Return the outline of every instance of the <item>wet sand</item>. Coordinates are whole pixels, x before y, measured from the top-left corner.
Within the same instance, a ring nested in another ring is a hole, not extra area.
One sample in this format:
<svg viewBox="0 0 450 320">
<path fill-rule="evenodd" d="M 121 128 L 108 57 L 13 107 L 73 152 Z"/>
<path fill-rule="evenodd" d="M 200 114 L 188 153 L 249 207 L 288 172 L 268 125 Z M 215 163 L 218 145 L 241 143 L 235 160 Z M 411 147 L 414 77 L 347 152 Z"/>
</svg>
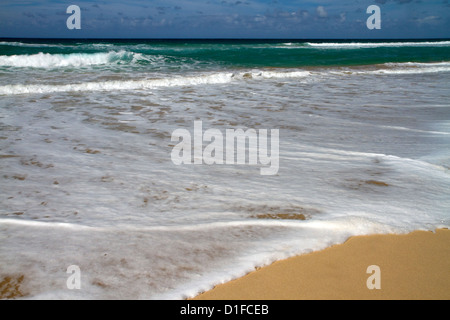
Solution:
<svg viewBox="0 0 450 320">
<path fill-rule="evenodd" d="M 450 230 L 441 229 L 434 232 L 418 231 L 404 235 L 380 235 L 353 237 L 341 245 L 337 245 L 324 250 L 291 258 L 260 269 L 241 278 L 219 286 L 194 298 L 201 300 L 325 300 L 335 299 L 356 300 L 375 300 L 379 299 L 392 300 L 446 300 L 450 299 Z M 378 270 L 368 268 L 377 265 Z"/>
</svg>

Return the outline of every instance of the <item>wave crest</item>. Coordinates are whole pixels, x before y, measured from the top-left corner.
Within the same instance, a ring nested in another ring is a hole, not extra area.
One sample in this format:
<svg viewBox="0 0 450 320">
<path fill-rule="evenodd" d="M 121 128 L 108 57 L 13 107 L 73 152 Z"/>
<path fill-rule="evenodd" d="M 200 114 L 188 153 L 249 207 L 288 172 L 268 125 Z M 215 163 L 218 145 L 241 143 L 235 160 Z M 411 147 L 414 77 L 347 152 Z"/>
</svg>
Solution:
<svg viewBox="0 0 450 320">
<path fill-rule="evenodd" d="M 0 95 L 35 94 L 47 93 L 64 92 L 95 91 L 141 90 L 145 90 L 168 87 L 205 85 L 224 84 L 234 81 L 254 79 L 259 80 L 275 78 L 304 78 L 310 75 L 310 72 L 300 71 L 283 72 L 267 71 L 255 71 L 251 72 L 230 73 L 224 72 L 205 74 L 154 79 L 117 81 L 95 82 L 90 82 L 61 85 L 51 85 L 33 84 L 27 85 L 23 84 L 0 86 Z"/>
<path fill-rule="evenodd" d="M 381 42 L 377 43 L 375 42 L 367 43 L 363 42 L 333 43 L 326 43 L 328 42 L 320 43 L 307 43 L 307 46 L 316 48 L 331 49 L 337 49 L 341 48 L 346 49 L 372 48 L 385 47 L 445 47 L 450 46 L 450 41 L 438 41 L 434 42 Z"/>
<path fill-rule="evenodd" d="M 34 68 L 49 68 L 72 67 L 80 67 L 111 64 L 128 63 L 132 62 L 138 59 L 140 54 L 124 51 L 119 52 L 97 53 L 83 53 L 61 54 L 40 53 L 32 55 L 22 55 L 0 56 L 0 66 L 3 67 Z"/>
</svg>

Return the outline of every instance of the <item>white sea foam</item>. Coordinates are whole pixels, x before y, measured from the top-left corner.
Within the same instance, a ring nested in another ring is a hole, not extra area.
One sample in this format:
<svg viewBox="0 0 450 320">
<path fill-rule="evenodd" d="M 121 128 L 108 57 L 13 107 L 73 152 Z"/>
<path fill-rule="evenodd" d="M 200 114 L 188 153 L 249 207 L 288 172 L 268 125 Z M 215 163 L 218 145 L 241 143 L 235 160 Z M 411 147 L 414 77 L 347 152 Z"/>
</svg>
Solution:
<svg viewBox="0 0 450 320">
<path fill-rule="evenodd" d="M 34 94 L 63 92 L 106 91 L 129 90 L 148 90 L 165 87 L 187 86 L 210 85 L 230 83 L 235 80 L 242 80 L 247 78 L 258 79 L 283 78 L 304 78 L 310 75 L 310 72 L 300 71 L 284 72 L 262 71 L 256 72 L 246 72 L 234 73 L 224 72 L 185 76 L 172 77 L 157 79 L 140 80 L 118 81 L 94 82 L 90 82 L 61 85 L 46 85 L 42 84 L 18 85 L 8 85 L 0 87 L 0 95 Z"/>
<path fill-rule="evenodd" d="M 365 48 L 390 47 L 430 47 L 437 46 L 435 47 L 446 46 L 450 46 L 450 41 L 438 41 L 434 42 L 381 42 L 377 43 L 375 42 L 367 43 L 359 42 L 337 43 L 307 43 L 307 45 L 311 47 L 322 48 L 326 49 L 327 48 L 333 49 L 340 48 L 352 49 Z"/>
<path fill-rule="evenodd" d="M 444 61 L 440 62 L 436 62 L 422 63 L 414 62 L 394 63 L 389 63 L 383 64 L 387 66 L 398 67 L 406 67 L 404 66 L 413 67 L 450 67 L 450 62 Z"/>
<path fill-rule="evenodd" d="M 53 44 L 26 43 L 22 42 L 5 41 L 1 41 L 3 42 L 0 42 L 0 45 L 7 46 L 26 47 L 47 47 L 51 48 L 58 47 L 63 47 L 63 45 Z"/>
<path fill-rule="evenodd" d="M 399 74 L 397 75 L 406 74 L 422 74 L 431 73 L 450 72 L 450 62 L 423 63 L 407 62 L 403 63 L 389 63 L 378 65 L 376 70 L 363 70 L 352 68 L 334 70 L 334 69 L 328 70 L 332 74 L 346 75 L 357 74 L 363 75 L 366 74 L 370 75 L 373 74 Z"/>
<path fill-rule="evenodd" d="M 134 90 L 149 90 L 163 87 L 186 86 L 193 86 L 211 84 L 223 84 L 232 81 L 232 73 L 219 73 L 219 74 L 185 77 L 178 77 L 158 79 L 121 81 L 93 82 L 80 83 L 76 84 L 58 85 L 12 85 L 0 87 L 0 95 L 30 94 L 43 93 L 69 92 L 100 91 Z"/>
<path fill-rule="evenodd" d="M 138 58 L 137 54 L 124 51 L 119 52 L 95 53 L 50 54 L 48 53 L 40 53 L 32 55 L 24 55 L 0 56 L 0 67 L 33 68 L 49 68 L 72 67 L 80 67 L 102 65 L 114 63 L 118 63 L 122 61 L 131 61 Z"/>
<path fill-rule="evenodd" d="M 367 70 L 361 71 L 358 69 L 321 69 L 313 72 L 301 70 L 291 70 L 287 69 L 283 71 L 263 70 L 253 70 L 246 72 L 218 72 L 198 74 L 194 73 L 181 76 L 140 80 L 89 82 L 60 85 L 30 84 L 21 84 L 0 86 L 0 95 L 37 94 L 65 92 L 87 92 L 110 91 L 137 90 L 149 90 L 167 87 L 192 86 L 205 85 L 213 85 L 230 83 L 234 81 L 281 79 L 302 79 L 318 77 L 326 77 L 331 74 L 336 74 L 346 76 L 350 75 L 379 74 L 422 74 L 429 73 L 450 72 L 450 62 L 432 63 L 416 63 L 408 62 L 382 65 L 376 70 Z M 54 64 L 69 63 L 75 64 L 78 63 L 98 63 L 98 64 L 110 62 L 116 59 L 123 59 L 123 54 L 110 53 L 108 54 L 100 54 L 89 59 L 85 60 L 84 59 L 78 60 L 79 56 L 72 59 L 58 59 Z M 142 59 L 139 54 L 135 54 L 130 58 L 135 59 Z M 49 66 L 49 60 L 45 64 Z"/>
<path fill-rule="evenodd" d="M 433 66 L 418 68 L 411 68 L 407 66 L 403 68 L 385 69 L 381 69 L 374 71 L 369 71 L 364 73 L 373 74 L 422 74 L 431 73 L 450 72 L 450 65 L 446 65 L 444 66 Z"/>
<path fill-rule="evenodd" d="M 256 77 L 261 76 L 259 77 L 268 78 L 281 78 L 279 79 L 288 78 L 304 78 L 309 76 L 312 74 L 308 71 L 289 71 L 281 72 L 283 71 L 278 72 L 272 71 L 264 71 L 256 75 Z"/>
</svg>

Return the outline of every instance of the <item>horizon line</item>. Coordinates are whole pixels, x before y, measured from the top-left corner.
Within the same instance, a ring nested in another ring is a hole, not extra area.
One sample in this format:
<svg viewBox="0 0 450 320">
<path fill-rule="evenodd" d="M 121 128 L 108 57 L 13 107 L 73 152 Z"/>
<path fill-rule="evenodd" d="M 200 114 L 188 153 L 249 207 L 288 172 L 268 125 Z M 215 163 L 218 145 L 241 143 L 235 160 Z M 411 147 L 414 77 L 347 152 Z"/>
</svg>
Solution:
<svg viewBox="0 0 450 320">
<path fill-rule="evenodd" d="M 414 41 L 427 40 L 450 40 L 450 38 L 431 37 L 425 38 L 355 38 L 286 38 L 236 38 L 232 37 L 228 38 L 213 38 L 209 37 L 187 38 L 133 38 L 93 37 L 79 37 L 75 38 L 57 37 L 0 37 L 0 40 L 141 40 L 152 41 L 185 40 L 196 40 L 194 41 L 203 40 L 213 40 L 218 41 L 222 40 L 233 41 L 256 41 L 260 40 L 271 41 L 281 41 L 279 40 L 288 41 L 286 40 L 295 41 L 314 41 L 318 40 L 323 41 L 353 41 L 357 40 L 368 41 L 390 41 L 394 40 L 401 41 L 410 40 Z"/>
</svg>

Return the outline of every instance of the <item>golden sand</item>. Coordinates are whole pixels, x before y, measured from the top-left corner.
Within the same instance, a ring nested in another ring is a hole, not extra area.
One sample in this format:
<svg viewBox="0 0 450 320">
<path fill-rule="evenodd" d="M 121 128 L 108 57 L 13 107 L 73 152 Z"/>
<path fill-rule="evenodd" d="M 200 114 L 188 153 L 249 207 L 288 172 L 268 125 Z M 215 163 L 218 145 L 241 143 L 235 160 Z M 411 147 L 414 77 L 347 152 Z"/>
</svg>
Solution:
<svg viewBox="0 0 450 320">
<path fill-rule="evenodd" d="M 450 230 L 445 229 L 434 232 L 417 231 L 406 235 L 380 235 L 353 237 L 343 244 L 334 246 L 321 251 L 303 255 L 275 263 L 251 273 L 244 277 L 219 286 L 195 298 L 201 300 L 327 300 L 334 299 L 357 300 L 375 300 L 379 299 L 394 300 L 425 300 L 434 299 L 445 300 L 450 299 Z M 379 284 L 380 288 L 368 289 L 374 284 Z M 378 270 L 369 269 L 370 266 L 378 266 Z"/>
</svg>

